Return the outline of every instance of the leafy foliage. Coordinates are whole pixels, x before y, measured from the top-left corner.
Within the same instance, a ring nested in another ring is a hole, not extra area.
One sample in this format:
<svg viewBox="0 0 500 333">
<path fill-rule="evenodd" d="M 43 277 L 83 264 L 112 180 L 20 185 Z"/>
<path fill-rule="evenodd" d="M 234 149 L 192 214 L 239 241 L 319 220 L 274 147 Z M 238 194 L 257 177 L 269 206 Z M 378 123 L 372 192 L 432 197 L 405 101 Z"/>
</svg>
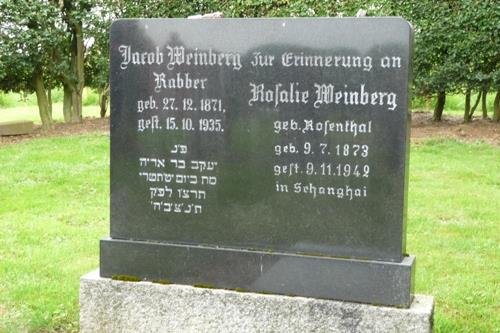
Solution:
<svg viewBox="0 0 500 333">
<path fill-rule="evenodd" d="M 52 57 L 59 49 L 65 38 L 65 32 L 56 27 L 61 24 L 58 20 L 58 12 L 57 8 L 44 1 L 35 1 L 31 0 L 17 1 L 1 0 L 0 5 L 0 89 L 7 91 L 11 90 L 16 91 L 32 89 L 29 83 L 35 70 L 44 70 L 47 77 L 58 69 L 52 61 Z"/>
<path fill-rule="evenodd" d="M 428 96 L 437 92 L 464 92 L 470 95 L 471 90 L 486 91 L 492 89 L 498 92 L 499 88 L 500 60 L 500 2 L 493 0 L 447 0 L 443 1 L 419 0 L 398 1 L 394 0 L 383 0 L 382 4 L 386 14 L 403 16 L 413 24 L 415 29 L 414 86 L 417 95 Z"/>
</svg>

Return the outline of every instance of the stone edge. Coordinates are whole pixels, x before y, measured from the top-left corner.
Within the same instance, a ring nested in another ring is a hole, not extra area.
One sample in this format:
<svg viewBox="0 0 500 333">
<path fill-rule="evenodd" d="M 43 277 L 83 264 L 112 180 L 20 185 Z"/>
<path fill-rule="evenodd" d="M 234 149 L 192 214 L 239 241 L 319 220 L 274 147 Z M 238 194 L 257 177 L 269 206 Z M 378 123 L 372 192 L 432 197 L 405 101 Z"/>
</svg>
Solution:
<svg viewBox="0 0 500 333">
<path fill-rule="evenodd" d="M 135 332 L 139 331 L 162 332 L 169 330 L 219 332 L 230 331 L 238 327 L 243 331 L 268 331 L 265 327 L 243 308 L 257 313 L 260 306 L 273 305 L 266 310 L 277 322 L 266 323 L 270 331 L 297 332 L 314 329 L 336 332 L 343 332 L 348 325 L 356 325 L 356 331 L 389 332 L 432 332 L 434 305 L 434 297 L 416 294 L 410 307 L 406 309 L 340 301 L 318 299 L 296 296 L 273 295 L 217 289 L 211 289 L 172 284 L 166 285 L 146 281 L 134 282 L 115 280 L 99 276 L 99 269 L 81 276 L 80 294 L 81 332 Z M 173 314 L 169 311 L 157 311 L 175 298 L 177 312 Z M 230 307 L 238 308 L 238 313 L 246 314 L 248 318 L 227 315 Z M 193 300 L 198 300 L 205 305 L 210 304 L 210 309 L 205 314 L 205 307 L 201 308 L 193 305 Z M 300 315 L 300 311 L 306 307 L 310 312 L 304 314 L 315 313 L 315 317 Z M 154 294 L 159 295 L 160 302 L 150 302 Z M 290 317 L 291 313 L 297 313 L 297 318 Z M 129 308 L 140 308 L 139 313 Z M 125 309 L 126 314 L 117 313 Z M 187 311 L 182 313 L 183 306 Z M 158 317 L 159 312 L 164 318 Z"/>
</svg>

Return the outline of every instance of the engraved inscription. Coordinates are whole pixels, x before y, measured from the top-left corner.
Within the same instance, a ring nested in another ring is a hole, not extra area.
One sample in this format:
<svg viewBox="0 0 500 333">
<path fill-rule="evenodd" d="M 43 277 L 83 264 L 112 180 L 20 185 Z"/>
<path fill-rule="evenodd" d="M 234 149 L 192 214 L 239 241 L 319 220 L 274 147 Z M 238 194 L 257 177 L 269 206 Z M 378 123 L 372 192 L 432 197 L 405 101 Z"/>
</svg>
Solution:
<svg viewBox="0 0 500 333">
<path fill-rule="evenodd" d="M 234 100 L 228 101 L 225 91 L 214 89 L 222 84 L 217 78 L 200 69 L 230 71 L 234 76 L 245 75 L 246 91 L 239 92 L 240 105 L 250 114 L 258 112 L 266 115 L 265 133 L 255 133 L 256 136 L 269 135 L 273 142 L 265 149 L 271 163 L 267 171 L 274 180 L 274 184 L 267 184 L 277 196 L 317 198 L 327 197 L 333 200 L 364 200 L 370 196 L 371 180 L 377 172 L 372 160 L 377 148 L 372 142 L 379 129 L 370 118 L 356 116 L 367 109 L 371 112 L 393 114 L 404 104 L 396 92 L 373 85 L 369 78 L 373 71 L 398 71 L 404 67 L 404 59 L 398 54 L 367 55 L 345 54 L 328 54 L 323 51 L 296 51 L 271 52 L 267 49 L 253 50 L 247 54 L 228 49 L 221 51 L 211 48 L 168 44 L 143 50 L 135 45 L 119 45 L 116 50 L 120 58 L 120 69 L 126 72 L 137 66 L 150 73 L 150 91 L 136 101 L 134 106 L 137 135 L 144 137 L 170 137 L 168 154 L 137 156 L 138 175 L 143 185 L 144 197 L 150 204 L 152 211 L 159 214 L 180 214 L 203 215 L 209 208 L 206 203 L 214 194 L 221 182 L 219 170 L 225 167 L 222 161 L 203 158 L 201 151 L 190 146 L 191 140 L 225 141 L 228 130 L 227 120 L 231 113 L 242 111 L 233 109 Z M 262 79 L 271 70 L 280 72 L 321 70 L 323 74 L 311 80 L 301 80 L 300 75 L 272 82 Z M 356 73 L 357 81 L 345 80 L 350 72 Z M 225 82 L 227 89 L 231 89 L 230 82 Z"/>
</svg>

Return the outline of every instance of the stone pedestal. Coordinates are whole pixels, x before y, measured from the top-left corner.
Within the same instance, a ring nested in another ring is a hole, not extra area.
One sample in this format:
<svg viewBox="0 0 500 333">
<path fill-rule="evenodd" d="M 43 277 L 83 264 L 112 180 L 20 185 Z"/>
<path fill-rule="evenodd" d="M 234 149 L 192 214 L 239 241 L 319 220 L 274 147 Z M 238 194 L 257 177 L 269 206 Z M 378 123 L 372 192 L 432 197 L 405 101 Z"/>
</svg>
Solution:
<svg viewBox="0 0 500 333">
<path fill-rule="evenodd" d="M 81 277 L 80 292 L 80 324 L 82 333 L 95 332 L 250 332 L 417 332 L 431 332 L 434 301 L 432 297 L 417 295 L 408 309 L 308 298 L 251 293 L 217 289 L 200 288 L 181 285 L 169 285 L 147 282 L 130 282 L 101 278 L 97 270 Z"/>
<path fill-rule="evenodd" d="M 31 121 L 10 121 L 6 122 L 1 122 L 0 125 L 0 136 L 20 135 L 24 134 L 28 134 L 33 132 L 33 122 Z"/>
</svg>

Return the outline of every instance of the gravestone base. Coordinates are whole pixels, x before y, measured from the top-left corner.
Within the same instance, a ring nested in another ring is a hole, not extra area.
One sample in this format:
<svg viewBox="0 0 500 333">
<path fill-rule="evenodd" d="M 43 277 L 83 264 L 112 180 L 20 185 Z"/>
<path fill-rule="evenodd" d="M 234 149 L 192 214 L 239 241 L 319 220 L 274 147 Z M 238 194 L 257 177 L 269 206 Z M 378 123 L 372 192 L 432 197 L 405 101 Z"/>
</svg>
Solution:
<svg viewBox="0 0 500 333">
<path fill-rule="evenodd" d="M 405 256 L 401 262 L 394 262 L 352 259 L 300 254 L 228 248 L 151 242 L 108 238 L 101 240 L 100 263 L 100 273 L 101 277 L 129 276 L 142 280 L 152 281 L 168 279 L 170 283 L 189 285 L 200 285 L 232 290 L 242 290 L 250 292 L 319 298 L 401 307 L 409 307 L 412 301 L 414 274 L 416 261 L 414 256 Z"/>
<path fill-rule="evenodd" d="M 82 277 L 80 287 L 80 328 L 82 333 L 95 332 L 286 332 L 431 332 L 434 302 L 433 297 L 416 295 L 410 307 L 406 309 L 310 298 L 260 294 L 216 289 L 199 288 L 181 285 L 169 285 L 147 282 L 130 282 L 101 278 L 98 269 Z"/>
</svg>

